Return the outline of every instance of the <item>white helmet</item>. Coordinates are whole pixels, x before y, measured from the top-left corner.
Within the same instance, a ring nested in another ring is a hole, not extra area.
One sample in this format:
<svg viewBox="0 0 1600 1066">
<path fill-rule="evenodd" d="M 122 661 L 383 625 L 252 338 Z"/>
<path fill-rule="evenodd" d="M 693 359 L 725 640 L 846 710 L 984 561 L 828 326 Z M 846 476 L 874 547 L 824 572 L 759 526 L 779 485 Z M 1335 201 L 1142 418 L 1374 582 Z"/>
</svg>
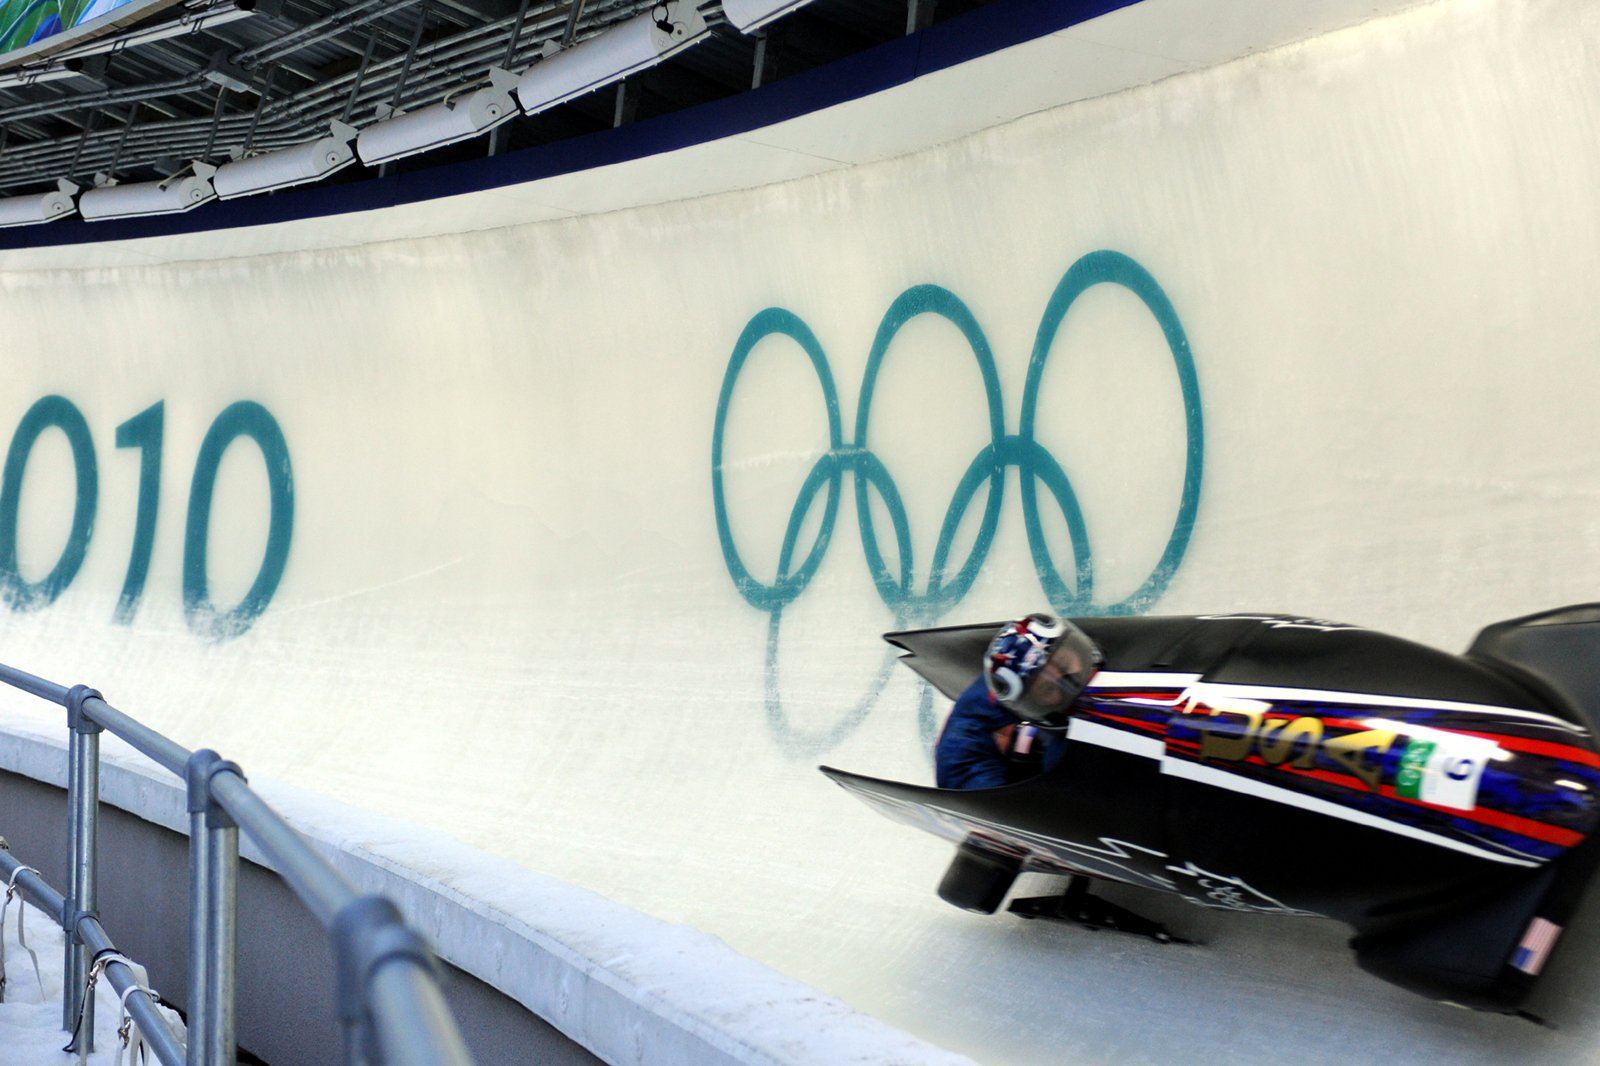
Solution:
<svg viewBox="0 0 1600 1066">
<path fill-rule="evenodd" d="M 991 642 L 984 656 L 984 675 L 993 699 L 1025 721 L 1052 726 L 1065 726 L 1070 715 L 1071 706 L 1102 660 L 1098 647 L 1074 624 L 1049 614 L 1034 613 L 1003 627 Z"/>
</svg>

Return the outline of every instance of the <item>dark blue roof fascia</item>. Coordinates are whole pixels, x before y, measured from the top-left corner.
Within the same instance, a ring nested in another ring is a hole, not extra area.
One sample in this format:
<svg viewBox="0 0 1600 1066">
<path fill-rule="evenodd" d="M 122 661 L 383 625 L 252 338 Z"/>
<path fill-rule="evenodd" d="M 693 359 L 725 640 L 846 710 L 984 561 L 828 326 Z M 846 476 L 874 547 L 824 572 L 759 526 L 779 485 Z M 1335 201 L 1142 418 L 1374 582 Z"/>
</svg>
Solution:
<svg viewBox="0 0 1600 1066">
<path fill-rule="evenodd" d="M 752 91 L 625 126 L 502 155 L 367 180 L 208 203 L 184 214 L 94 222 L 72 219 L 0 231 L 0 250 L 146 238 L 263 225 L 371 210 L 524 183 L 613 164 L 733 136 L 892 88 L 924 75 L 1063 29 L 1138 2 L 1134 0 L 997 0 L 983 8 L 824 66 Z"/>
</svg>

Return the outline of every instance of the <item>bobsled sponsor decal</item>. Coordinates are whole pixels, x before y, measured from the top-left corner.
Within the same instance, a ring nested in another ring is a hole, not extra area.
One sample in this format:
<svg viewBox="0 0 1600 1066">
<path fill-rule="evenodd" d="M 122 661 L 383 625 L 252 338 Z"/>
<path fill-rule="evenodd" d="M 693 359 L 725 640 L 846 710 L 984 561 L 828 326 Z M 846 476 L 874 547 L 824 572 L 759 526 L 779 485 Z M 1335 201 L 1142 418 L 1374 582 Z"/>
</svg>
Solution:
<svg viewBox="0 0 1600 1066">
<path fill-rule="evenodd" d="M 1480 783 L 1489 760 L 1501 751 L 1498 744 L 1488 739 L 1452 734 L 1440 734 L 1428 738 L 1414 737 L 1408 742 L 1396 774 L 1395 791 L 1400 797 L 1463 810 L 1476 808 Z"/>
<path fill-rule="evenodd" d="M 1516 866 L 1533 867 L 1541 864 L 1543 856 L 1516 852 L 1507 845 L 1499 845 L 1501 850 L 1494 850 L 1436 830 L 1378 815 L 1318 797 L 1236 774 L 1181 760 L 1163 759 L 1162 772 L 1175 777 L 1221 788 L 1406 837 L 1479 858 Z M 1484 840 L 1483 845 L 1497 845 L 1498 841 Z M 1454 827 L 1442 826 L 1447 831 Z"/>
<path fill-rule="evenodd" d="M 1533 711 L 1353 694 L 1200 683 L 1190 676 L 1148 674 L 1096 677 L 1081 714 L 1068 729 L 1069 739 L 1160 761 L 1164 773 L 1402 835 L 1478 857 L 1515 865 L 1538 865 L 1580 842 L 1594 825 L 1600 786 L 1600 759 L 1579 727 Z M 1181 690 L 1171 682 L 1193 681 Z"/>
<path fill-rule="evenodd" d="M 1288 764 L 1301 769 L 1313 769 L 1318 750 L 1325 747 L 1325 728 L 1321 717 L 1274 715 L 1272 704 L 1256 701 L 1237 701 L 1232 704 L 1203 707 L 1192 701 L 1185 709 L 1186 720 L 1200 732 L 1199 757 L 1201 762 L 1214 759 L 1232 762 L 1246 761 L 1253 756 L 1270 766 Z M 1356 775 L 1375 788 L 1377 782 L 1368 777 L 1369 768 L 1363 764 L 1361 754 L 1374 747 L 1386 748 L 1395 736 L 1391 733 L 1374 735 L 1372 731 L 1364 731 L 1336 747 L 1330 742 L 1326 744 L 1327 753 L 1339 759 Z"/>
<path fill-rule="evenodd" d="M 1484 768 L 1502 749 L 1491 739 L 1452 733 L 1409 724 L 1368 719 L 1356 722 L 1313 714 L 1283 713 L 1270 704 L 1256 701 L 1220 702 L 1210 708 L 1191 701 L 1178 724 L 1199 731 L 1198 761 L 1257 762 L 1270 766 L 1312 771 L 1325 761 L 1374 792 L 1382 791 L 1387 756 L 1392 749 L 1402 752 L 1394 783 L 1399 797 L 1464 810 L 1474 810 Z"/>
<path fill-rule="evenodd" d="M 1376 815 L 1312 795 L 1187 760 L 1168 757 L 1159 741 L 1138 737 L 1120 729 L 1084 719 L 1074 719 L 1069 728 L 1068 739 L 1159 760 L 1162 773 L 1291 806 L 1414 839 L 1481 858 L 1519 866 L 1537 866 L 1542 856 L 1518 852 L 1509 846 L 1495 851 L 1480 845 L 1498 842 L 1485 840 L 1475 843 L 1411 824 Z"/>
</svg>

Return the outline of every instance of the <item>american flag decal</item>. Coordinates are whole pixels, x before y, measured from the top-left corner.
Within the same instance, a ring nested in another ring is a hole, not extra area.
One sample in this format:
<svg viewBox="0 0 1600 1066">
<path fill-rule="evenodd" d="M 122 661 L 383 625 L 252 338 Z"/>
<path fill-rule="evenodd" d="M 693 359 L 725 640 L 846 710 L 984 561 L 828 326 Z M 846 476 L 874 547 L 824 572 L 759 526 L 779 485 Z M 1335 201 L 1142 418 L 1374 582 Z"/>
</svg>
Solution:
<svg viewBox="0 0 1600 1066">
<path fill-rule="evenodd" d="M 1529 924 L 1520 943 L 1511 958 L 1510 963 L 1514 968 L 1535 976 L 1539 974 L 1557 938 L 1563 928 L 1541 917 L 1535 917 Z"/>
</svg>

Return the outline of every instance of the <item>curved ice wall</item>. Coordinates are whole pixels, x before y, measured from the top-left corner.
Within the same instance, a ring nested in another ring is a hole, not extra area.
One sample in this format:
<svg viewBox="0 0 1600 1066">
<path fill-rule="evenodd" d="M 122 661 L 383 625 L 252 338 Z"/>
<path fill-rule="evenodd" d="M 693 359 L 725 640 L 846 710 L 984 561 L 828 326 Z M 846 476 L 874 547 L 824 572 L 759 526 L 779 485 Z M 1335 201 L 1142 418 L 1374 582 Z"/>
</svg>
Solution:
<svg viewBox="0 0 1600 1066">
<path fill-rule="evenodd" d="M 742 192 L 456 235 L 187 262 L 40 270 L 15 254 L 0 279 L 7 372 L 0 425 L 11 436 L 0 506 L 6 660 L 64 681 L 86 680 L 182 741 L 233 753 L 250 769 L 414 821 L 664 917 L 716 932 L 737 948 L 951 1046 L 991 1050 L 1012 1009 L 1037 1019 L 1048 989 L 985 984 L 1004 952 L 952 962 L 928 943 L 962 926 L 929 896 L 945 851 L 855 806 L 812 769 L 821 760 L 887 776 L 922 777 L 940 708 L 876 639 L 894 627 L 989 619 L 1048 605 L 1072 613 L 1274 609 L 1363 622 L 1457 649 L 1489 621 L 1598 595 L 1600 314 L 1589 283 L 1600 254 L 1600 10 L 1576 0 L 1521 4 L 1451 0 L 1277 51 L 1029 117 L 901 158 Z"/>
</svg>

